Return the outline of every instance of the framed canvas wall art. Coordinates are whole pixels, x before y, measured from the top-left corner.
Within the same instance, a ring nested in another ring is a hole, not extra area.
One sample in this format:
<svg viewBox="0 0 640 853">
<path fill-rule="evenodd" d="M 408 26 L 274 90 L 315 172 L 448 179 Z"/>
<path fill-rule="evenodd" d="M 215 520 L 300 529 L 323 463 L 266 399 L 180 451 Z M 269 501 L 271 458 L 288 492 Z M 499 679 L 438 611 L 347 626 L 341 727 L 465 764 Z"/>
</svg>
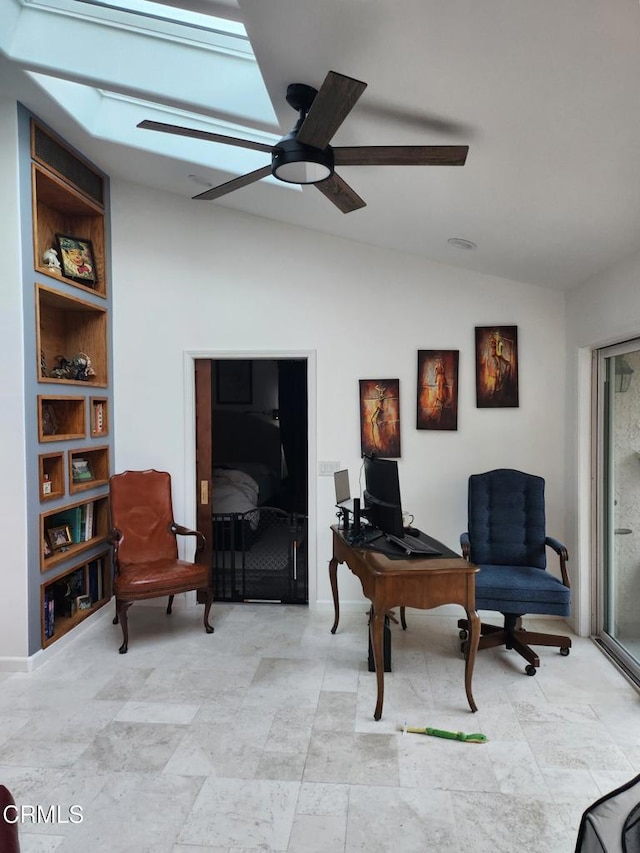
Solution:
<svg viewBox="0 0 640 853">
<path fill-rule="evenodd" d="M 360 402 L 361 454 L 374 454 L 381 457 L 396 458 L 401 457 L 399 390 L 399 379 L 366 379 L 359 381 Z"/>
<path fill-rule="evenodd" d="M 517 326 L 488 326 L 475 328 L 476 380 L 476 404 L 478 408 L 502 408 L 519 407 L 518 367 L 518 333 Z"/>
<path fill-rule="evenodd" d="M 417 372 L 417 430 L 457 430 L 458 412 L 458 372 L 459 350 L 419 350 Z"/>
</svg>

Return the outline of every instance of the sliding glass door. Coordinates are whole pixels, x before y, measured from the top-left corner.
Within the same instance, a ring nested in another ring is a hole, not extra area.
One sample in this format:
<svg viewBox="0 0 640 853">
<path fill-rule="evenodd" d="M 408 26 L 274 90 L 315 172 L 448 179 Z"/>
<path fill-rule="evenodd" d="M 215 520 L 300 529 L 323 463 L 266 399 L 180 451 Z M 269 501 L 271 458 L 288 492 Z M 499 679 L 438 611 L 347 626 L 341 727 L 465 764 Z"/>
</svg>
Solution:
<svg viewBox="0 0 640 853">
<path fill-rule="evenodd" d="M 640 339 L 600 350 L 597 359 L 597 474 L 596 478 L 597 552 L 595 618 L 595 634 L 604 647 L 631 676 L 640 683 Z"/>
</svg>

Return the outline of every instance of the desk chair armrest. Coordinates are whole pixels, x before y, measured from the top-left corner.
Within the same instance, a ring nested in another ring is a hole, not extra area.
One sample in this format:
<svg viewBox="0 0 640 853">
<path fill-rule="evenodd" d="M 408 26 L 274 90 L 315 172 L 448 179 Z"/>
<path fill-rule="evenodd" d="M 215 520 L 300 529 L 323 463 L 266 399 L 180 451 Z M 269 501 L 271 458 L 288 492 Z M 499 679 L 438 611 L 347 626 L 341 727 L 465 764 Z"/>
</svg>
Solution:
<svg viewBox="0 0 640 853">
<path fill-rule="evenodd" d="M 563 583 L 566 587 L 570 587 L 570 584 L 566 564 L 569 558 L 567 549 L 560 541 L 552 537 L 546 537 L 545 544 L 550 547 L 559 555 L 562 578 Z"/>
<path fill-rule="evenodd" d="M 460 535 L 460 543 L 462 551 L 462 554 L 465 559 L 469 560 L 470 550 L 470 540 L 468 532 L 465 532 Z"/>
<path fill-rule="evenodd" d="M 186 528 L 173 522 L 170 525 L 170 531 L 176 535 L 195 536 L 196 538 L 196 554 L 204 550 L 206 542 L 204 535 L 199 531 Z"/>
</svg>

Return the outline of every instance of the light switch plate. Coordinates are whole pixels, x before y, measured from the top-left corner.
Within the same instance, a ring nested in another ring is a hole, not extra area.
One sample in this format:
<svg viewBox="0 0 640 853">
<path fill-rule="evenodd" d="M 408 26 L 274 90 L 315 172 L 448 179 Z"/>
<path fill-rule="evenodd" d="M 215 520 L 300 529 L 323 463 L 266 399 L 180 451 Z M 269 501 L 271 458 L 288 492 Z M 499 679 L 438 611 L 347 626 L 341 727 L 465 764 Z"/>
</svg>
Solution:
<svg viewBox="0 0 640 853">
<path fill-rule="evenodd" d="M 319 476 L 332 476 L 336 471 L 340 470 L 340 461 L 319 461 L 318 466 L 318 470 Z"/>
</svg>

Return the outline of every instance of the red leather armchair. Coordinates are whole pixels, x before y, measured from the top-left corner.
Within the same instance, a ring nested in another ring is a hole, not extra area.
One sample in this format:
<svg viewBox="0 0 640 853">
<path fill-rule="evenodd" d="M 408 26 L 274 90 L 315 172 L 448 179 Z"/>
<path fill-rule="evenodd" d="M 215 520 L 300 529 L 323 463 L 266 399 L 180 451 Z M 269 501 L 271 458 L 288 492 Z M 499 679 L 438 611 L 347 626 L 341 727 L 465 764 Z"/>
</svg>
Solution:
<svg viewBox="0 0 640 853">
<path fill-rule="evenodd" d="M 3 853 L 19 853 L 20 849 L 19 841 L 18 826 L 17 822 L 13 823 L 8 821 L 5 817 L 5 809 L 9 806 L 15 806 L 15 802 L 10 792 L 4 785 L 0 785 L 0 851 Z M 7 813 L 7 818 L 12 821 L 16 816 L 15 809 L 9 809 Z"/>
<path fill-rule="evenodd" d="M 127 611 L 132 602 L 169 595 L 167 614 L 171 613 L 174 594 L 201 589 L 205 592 L 204 626 L 207 633 L 212 633 L 213 629 L 208 620 L 213 598 L 211 568 L 196 561 L 205 544 L 204 536 L 198 531 L 191 530 L 174 523 L 171 495 L 171 479 L 169 473 L 152 470 L 126 472 L 110 477 L 111 535 L 114 547 L 114 593 L 116 600 L 116 616 L 113 624 L 120 622 L 124 640 L 118 651 L 122 654 L 128 651 L 128 624 Z M 177 535 L 192 536 L 196 539 L 195 562 L 189 562 L 178 559 Z"/>
</svg>

